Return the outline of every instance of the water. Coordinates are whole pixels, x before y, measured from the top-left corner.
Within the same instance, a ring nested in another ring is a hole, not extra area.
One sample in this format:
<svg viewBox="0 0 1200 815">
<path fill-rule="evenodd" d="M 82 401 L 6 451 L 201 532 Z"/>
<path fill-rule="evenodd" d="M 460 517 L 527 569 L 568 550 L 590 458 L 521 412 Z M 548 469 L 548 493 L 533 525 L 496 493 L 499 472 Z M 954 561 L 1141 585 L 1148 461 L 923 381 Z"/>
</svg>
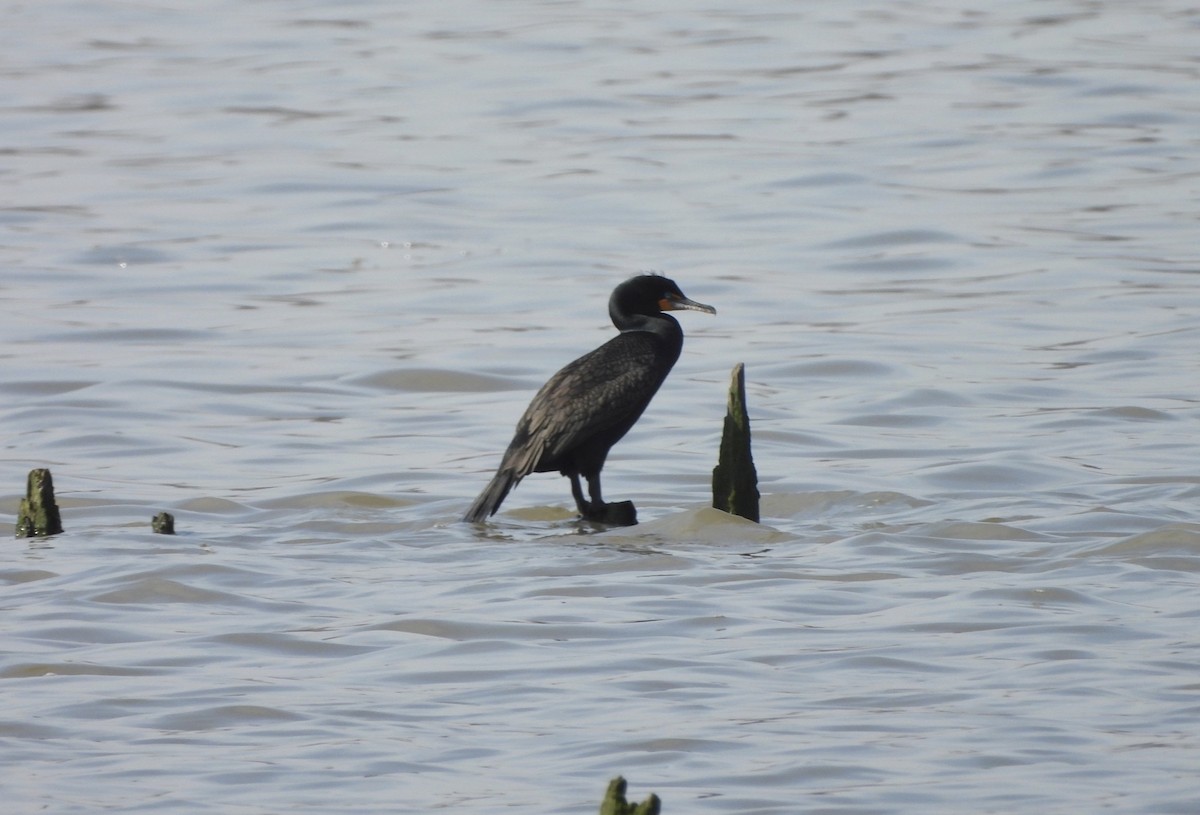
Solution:
<svg viewBox="0 0 1200 815">
<path fill-rule="evenodd" d="M 360 3 L 6 4 L 0 176 L 2 511 L 13 520 L 28 469 L 53 469 L 68 533 L 49 540 L 10 540 L 0 561 L 0 779 L 9 812 L 222 812 L 594 811 L 609 777 L 626 774 L 632 798 L 658 792 L 668 813 L 1193 813 L 1197 807 L 1198 571 L 1196 179 L 1200 178 L 1195 10 L 1179 2 L 950 4 L 445 3 Z M 637 501 L 641 526 L 600 532 L 573 521 L 566 482 L 550 474 L 527 479 L 484 532 L 456 522 L 486 480 L 532 392 L 555 368 L 609 336 L 603 303 L 616 282 L 644 268 L 667 272 L 719 315 L 682 314 L 688 341 L 669 383 L 606 467 L 606 496 Z M 705 509 L 730 370 L 745 362 L 765 521 L 758 527 Z M 177 515 L 178 537 L 151 535 L 148 520 L 161 509 Z"/>
</svg>

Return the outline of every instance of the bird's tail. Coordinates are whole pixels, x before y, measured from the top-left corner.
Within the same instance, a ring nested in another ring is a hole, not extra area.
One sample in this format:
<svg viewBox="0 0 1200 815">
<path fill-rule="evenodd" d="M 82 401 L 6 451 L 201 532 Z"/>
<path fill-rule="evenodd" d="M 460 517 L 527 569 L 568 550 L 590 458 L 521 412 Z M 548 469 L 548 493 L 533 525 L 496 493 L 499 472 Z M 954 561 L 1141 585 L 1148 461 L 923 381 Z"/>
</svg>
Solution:
<svg viewBox="0 0 1200 815">
<path fill-rule="evenodd" d="M 502 466 L 489 483 L 476 499 L 462 519 L 467 522 L 482 522 L 495 513 L 508 494 L 522 478 L 513 471 Z"/>
</svg>

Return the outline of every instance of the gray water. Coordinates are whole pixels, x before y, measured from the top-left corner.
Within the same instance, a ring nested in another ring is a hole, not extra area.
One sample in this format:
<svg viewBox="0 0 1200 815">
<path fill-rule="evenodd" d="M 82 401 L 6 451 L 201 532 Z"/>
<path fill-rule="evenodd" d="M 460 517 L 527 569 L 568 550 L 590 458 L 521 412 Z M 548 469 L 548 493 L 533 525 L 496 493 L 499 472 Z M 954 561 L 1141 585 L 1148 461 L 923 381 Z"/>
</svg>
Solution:
<svg viewBox="0 0 1200 815">
<path fill-rule="evenodd" d="M 666 813 L 1195 813 L 1200 799 L 1200 513 L 1197 212 L 1200 200 L 1200 13 L 1184 2 L 842 3 L 318 2 L 45 2 L 0 4 L 0 355 L 0 516 L 14 520 L 28 469 L 52 468 L 68 532 L 49 540 L 9 540 L 0 554 L 0 780 L 6 813 L 594 812 L 609 777 L 625 774 L 633 798 L 659 793 Z M 606 497 L 636 501 L 643 524 L 605 531 L 575 521 L 566 482 L 553 474 L 529 477 L 483 529 L 457 522 L 496 464 L 522 408 L 550 372 L 611 336 L 604 303 L 616 282 L 647 268 L 667 273 L 719 315 L 682 314 L 688 342 L 671 379 L 605 468 Z M 759 526 L 706 509 L 731 367 L 745 362 L 764 517 Z M 176 514 L 180 535 L 152 535 L 148 519 L 162 509 Z"/>
</svg>

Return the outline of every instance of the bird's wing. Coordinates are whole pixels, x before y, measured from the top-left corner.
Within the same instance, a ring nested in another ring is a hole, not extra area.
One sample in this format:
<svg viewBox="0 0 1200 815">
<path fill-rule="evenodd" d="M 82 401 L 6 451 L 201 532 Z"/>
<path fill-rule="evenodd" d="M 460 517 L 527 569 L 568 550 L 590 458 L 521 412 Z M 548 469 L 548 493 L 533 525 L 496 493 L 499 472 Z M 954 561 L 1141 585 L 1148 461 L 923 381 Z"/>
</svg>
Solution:
<svg viewBox="0 0 1200 815">
<path fill-rule="evenodd" d="M 509 451 L 514 460 L 507 463 L 515 470 L 528 473 L 545 457 L 554 460 L 591 436 L 637 419 L 660 386 L 668 370 L 656 362 L 656 338 L 646 332 L 627 332 L 560 369 L 539 391 L 518 423 L 517 432 Z"/>
</svg>

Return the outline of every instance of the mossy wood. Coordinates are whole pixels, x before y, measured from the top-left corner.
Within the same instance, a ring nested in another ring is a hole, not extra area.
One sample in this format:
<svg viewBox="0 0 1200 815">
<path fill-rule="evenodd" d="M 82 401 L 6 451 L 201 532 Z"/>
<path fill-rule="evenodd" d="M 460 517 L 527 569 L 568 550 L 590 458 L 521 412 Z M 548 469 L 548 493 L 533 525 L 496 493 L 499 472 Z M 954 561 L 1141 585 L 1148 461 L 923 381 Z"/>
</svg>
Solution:
<svg viewBox="0 0 1200 815">
<path fill-rule="evenodd" d="M 166 512 L 160 512 L 152 518 L 152 531 L 159 534 L 164 534 L 171 535 L 175 534 L 175 521 L 174 516 Z"/>
<path fill-rule="evenodd" d="M 638 524 L 636 509 L 631 500 L 612 503 L 606 503 L 600 512 L 585 516 L 585 520 L 589 520 L 594 522 L 611 526 L 632 526 Z"/>
<path fill-rule="evenodd" d="M 618 776 L 609 783 L 605 797 L 600 808 L 600 815 L 660 815 L 661 807 L 661 800 L 653 793 L 643 802 L 639 804 L 628 803 L 625 797 L 627 785 L 623 777 Z"/>
<path fill-rule="evenodd" d="M 744 365 L 739 362 L 733 369 L 718 463 L 713 472 L 713 507 L 718 509 L 756 522 L 760 521 L 757 475 L 751 451 L 751 435 L 745 394 Z"/>
<path fill-rule="evenodd" d="M 30 471 L 27 480 L 26 496 L 20 503 L 16 527 L 16 537 L 41 537 L 61 534 L 63 530 L 60 512 L 55 499 L 52 476 L 48 469 L 39 468 Z"/>
</svg>

